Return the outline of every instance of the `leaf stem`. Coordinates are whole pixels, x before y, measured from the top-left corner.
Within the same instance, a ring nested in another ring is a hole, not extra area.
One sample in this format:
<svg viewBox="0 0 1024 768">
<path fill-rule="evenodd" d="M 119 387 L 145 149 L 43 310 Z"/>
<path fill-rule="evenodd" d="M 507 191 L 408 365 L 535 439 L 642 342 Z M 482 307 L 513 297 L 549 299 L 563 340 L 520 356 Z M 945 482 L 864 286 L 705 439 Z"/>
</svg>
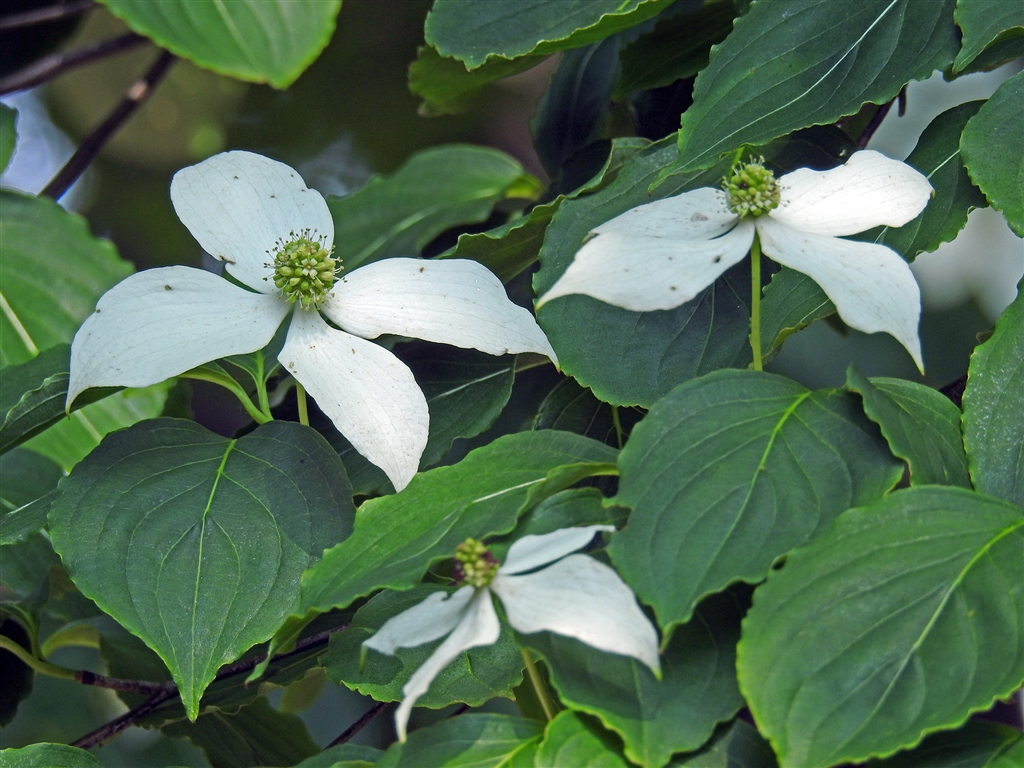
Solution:
<svg viewBox="0 0 1024 768">
<path fill-rule="evenodd" d="M 254 404 L 251 399 L 238 382 L 226 374 L 222 374 L 209 369 L 200 367 L 183 373 L 178 377 L 203 381 L 220 385 L 234 394 L 251 418 L 259 424 L 264 424 L 273 420 L 268 409 L 263 411 Z"/>
<path fill-rule="evenodd" d="M 527 649 L 523 648 L 521 652 L 531 684 L 533 688 L 546 717 L 549 722 L 554 719 L 557 714 L 557 708 L 551 697 L 546 685 L 531 655 Z"/>
<path fill-rule="evenodd" d="M 299 420 L 302 425 L 309 426 L 308 412 L 307 408 L 306 395 L 305 391 L 302 385 L 296 379 L 296 392 Z"/>
<path fill-rule="evenodd" d="M 753 357 L 753 370 L 762 372 L 761 327 L 760 307 L 761 299 L 761 253 L 759 235 L 755 232 L 751 248 L 751 304 L 750 341 Z"/>
<path fill-rule="evenodd" d="M 260 408 L 266 415 L 270 415 L 270 407 L 269 398 L 266 386 L 265 367 L 265 361 L 262 352 L 258 352 L 256 356 L 257 362 L 258 376 L 254 378 Z"/>
<path fill-rule="evenodd" d="M 76 681 L 78 673 L 74 670 L 50 663 L 38 658 L 8 636 L 0 635 L 0 648 L 14 655 L 25 664 L 38 673 L 59 679 Z"/>
<path fill-rule="evenodd" d="M 621 425 L 618 406 L 612 404 L 611 408 L 611 412 L 613 424 L 616 431 L 617 445 L 620 451 L 623 447 L 623 431 Z"/>
</svg>

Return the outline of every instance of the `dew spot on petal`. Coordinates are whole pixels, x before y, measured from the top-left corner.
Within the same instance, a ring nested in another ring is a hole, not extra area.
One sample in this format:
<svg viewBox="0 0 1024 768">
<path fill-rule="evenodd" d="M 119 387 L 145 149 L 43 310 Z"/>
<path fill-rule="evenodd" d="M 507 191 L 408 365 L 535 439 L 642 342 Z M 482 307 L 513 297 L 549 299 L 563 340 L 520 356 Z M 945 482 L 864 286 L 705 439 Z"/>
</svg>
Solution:
<svg viewBox="0 0 1024 768">
<path fill-rule="evenodd" d="M 699 212 L 695 212 L 691 218 L 691 221 L 699 222 L 700 221 L 706 221 L 708 217 Z"/>
<path fill-rule="evenodd" d="M 239 176 L 234 174 L 233 179 L 238 180 L 239 178 Z"/>
<path fill-rule="evenodd" d="M 670 286 L 670 290 L 674 291 L 678 289 L 677 288 L 676 286 Z"/>
<path fill-rule="evenodd" d="M 165 283 L 164 288 L 166 291 L 170 291 L 173 290 L 171 286 Z"/>
<path fill-rule="evenodd" d="M 424 272 L 425 267 L 420 267 L 419 270 L 420 273 Z"/>
<path fill-rule="evenodd" d="M 713 262 L 717 264 L 721 262 L 722 256 L 718 255 L 714 257 Z"/>
</svg>

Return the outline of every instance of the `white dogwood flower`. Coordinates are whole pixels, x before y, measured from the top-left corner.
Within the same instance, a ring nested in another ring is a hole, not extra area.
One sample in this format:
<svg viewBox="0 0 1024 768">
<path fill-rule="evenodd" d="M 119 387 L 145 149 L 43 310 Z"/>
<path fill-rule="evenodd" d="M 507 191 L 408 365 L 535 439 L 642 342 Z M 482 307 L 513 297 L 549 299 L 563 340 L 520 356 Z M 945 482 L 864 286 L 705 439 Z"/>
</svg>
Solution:
<svg viewBox="0 0 1024 768">
<path fill-rule="evenodd" d="M 452 593 L 436 592 L 417 605 L 389 619 L 363 646 L 392 656 L 398 648 L 413 647 L 448 636 L 402 688 L 404 698 L 394 717 L 400 741 L 405 741 L 407 723 L 415 701 L 427 691 L 431 682 L 451 661 L 470 648 L 494 644 L 501 630 L 491 594 L 499 597 L 510 625 L 524 634 L 548 631 L 574 638 L 600 650 L 636 658 L 660 676 L 657 633 L 637 603 L 634 594 L 613 569 L 585 555 L 569 554 L 587 545 L 597 532 L 614 530 L 614 526 L 596 525 L 562 529 L 543 535 L 526 535 L 512 544 L 501 566 L 480 542 L 470 539 L 458 546 L 456 571 L 466 585 Z"/>
<path fill-rule="evenodd" d="M 298 380 L 356 449 L 385 472 L 398 491 L 414 476 L 427 439 L 429 418 L 426 401 L 409 368 L 385 348 L 365 340 L 391 334 L 476 349 L 494 355 L 532 351 L 556 358 L 530 312 L 510 302 L 499 280 L 481 264 L 466 260 L 384 259 L 342 275 L 333 254 L 334 224 L 326 201 L 290 167 L 256 154 L 238 151 L 219 154 L 174 175 L 170 197 L 180 219 L 206 251 L 226 263 L 227 272 L 251 291 L 203 270 L 180 266 L 145 270 L 127 278 L 105 294 L 73 339 L 67 405 L 89 387 L 118 386 L 142 387 L 162 381 L 219 358 L 265 348 L 289 313 L 293 314 L 279 362 Z"/>
<path fill-rule="evenodd" d="M 912 167 L 871 150 L 854 153 L 845 165 L 823 172 L 802 168 L 776 179 L 759 163 L 739 164 L 722 189 L 702 188 L 634 208 L 596 227 L 564 274 L 541 299 L 538 305 L 564 295 L 583 294 L 635 312 L 671 309 L 690 300 L 749 252 L 756 232 L 765 255 L 783 265 L 808 275 L 821 287 L 847 325 L 867 333 L 883 331 L 892 335 L 907 349 L 920 369 L 923 365 L 918 334 L 921 303 L 919 288 L 906 261 L 885 245 L 839 239 L 881 225 L 900 227 L 922 212 L 933 191 L 927 179 Z"/>
</svg>

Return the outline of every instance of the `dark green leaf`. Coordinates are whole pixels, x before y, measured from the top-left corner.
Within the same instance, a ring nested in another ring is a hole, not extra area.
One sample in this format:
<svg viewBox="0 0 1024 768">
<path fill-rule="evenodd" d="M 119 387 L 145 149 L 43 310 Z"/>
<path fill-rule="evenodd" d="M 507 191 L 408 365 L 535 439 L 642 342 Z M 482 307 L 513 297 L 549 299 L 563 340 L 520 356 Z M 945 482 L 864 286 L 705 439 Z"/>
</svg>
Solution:
<svg viewBox="0 0 1024 768">
<path fill-rule="evenodd" d="M 544 60 L 546 56 L 526 56 L 514 59 L 495 59 L 469 72 L 463 63 L 454 58 L 443 57 L 431 46 L 421 46 L 418 50 L 418 57 L 409 67 L 409 91 L 425 99 L 418 110 L 425 116 L 434 116 L 460 113 L 469 110 L 480 91 L 491 82 L 531 69 Z"/>
<path fill-rule="evenodd" d="M 902 464 L 892 457 L 877 427 L 865 418 L 858 397 L 835 390 L 810 391 L 784 377 L 749 371 L 720 371 L 680 386 L 653 407 L 647 417 L 638 424 L 620 456 L 620 481 L 617 502 L 633 509 L 628 526 L 613 539 L 609 551 L 618 570 L 643 602 L 653 605 L 664 630 L 688 620 L 697 601 L 735 581 L 761 581 L 775 559 L 827 528 L 835 517 L 851 506 L 872 502 L 893 486 L 902 474 Z"/>
<path fill-rule="evenodd" d="M 433 560 L 451 557 L 457 545 L 470 536 L 478 539 L 512 530 L 518 516 L 531 501 L 530 490 L 540 486 L 549 486 L 549 496 L 567 486 L 549 483 L 549 476 L 565 465 L 580 465 L 603 471 L 607 462 L 614 461 L 616 452 L 603 444 L 569 433 L 547 430 L 506 435 L 472 452 L 458 464 L 439 468 L 415 476 L 403 493 L 369 500 L 357 511 L 354 534 L 325 553 L 322 561 L 303 574 L 301 614 L 312 608 L 321 611 L 349 605 L 354 599 L 382 587 L 405 590 L 417 584 Z M 580 478 L 569 478 L 569 485 Z"/>
<path fill-rule="evenodd" d="M 525 174 L 520 164 L 508 155 L 486 147 L 454 144 L 427 149 L 414 155 L 390 177 L 374 176 L 364 187 L 345 197 L 330 197 L 328 204 L 335 222 L 335 248 L 344 269 L 350 271 L 363 264 L 387 257 L 418 255 L 421 248 L 443 231 L 457 224 L 475 223 L 487 219 L 495 203 L 509 196 L 531 197 L 537 192 L 536 180 Z"/>
<path fill-rule="evenodd" d="M 565 162 L 574 154 L 599 136 L 610 108 L 612 93 L 620 74 L 619 52 L 620 44 L 618 37 L 612 36 L 601 41 L 563 54 L 533 117 L 530 122 L 530 129 L 538 156 L 550 176 L 556 177 Z"/>
<path fill-rule="evenodd" d="M 766 740 L 751 726 L 742 720 L 736 720 L 731 726 L 720 733 L 706 746 L 698 752 L 679 757 L 670 764 L 672 768 L 760 768 L 779 768 L 774 753 Z"/>
<path fill-rule="evenodd" d="M 620 30 L 633 26 L 655 15 L 670 4 L 672 0 L 513 0 L 489 0 L 483 3 L 466 3 L 459 0 L 436 0 L 425 22 L 425 38 L 442 56 L 453 57 L 465 63 L 468 69 L 476 69 L 489 60 L 518 58 L 523 56 L 548 54 L 597 42 Z"/>
<path fill-rule="evenodd" d="M 52 568 L 60 566 L 61 561 L 54 551 L 47 537 L 36 532 L 18 543 L 5 546 L 0 551 L 0 582 L 5 586 L 7 593 L 20 597 L 28 596 L 37 590 Z"/>
<path fill-rule="evenodd" d="M 1004 82 L 965 127 L 961 138 L 960 151 L 971 178 L 986 196 L 992 207 L 1000 210 L 1012 230 L 1018 235 L 1024 237 L 1024 186 L 1020 183 L 1024 175 L 1024 72 L 1019 72 Z"/>
<path fill-rule="evenodd" d="M 329 651 L 319 658 L 330 679 L 379 701 L 397 701 L 403 699 L 402 688 L 411 676 L 436 649 L 443 639 L 412 648 L 400 648 L 394 656 L 368 651 L 364 664 L 361 660 L 361 643 L 376 633 L 388 619 L 421 602 L 432 593 L 446 590 L 438 585 L 423 585 L 404 592 L 383 591 L 357 611 L 349 628 L 332 636 Z M 522 682 L 523 659 L 509 629 L 504 623 L 496 644 L 469 649 L 444 668 L 431 683 L 428 692 L 416 701 L 418 705 L 437 709 L 459 701 L 476 707 L 495 697 L 513 698 L 512 689 Z"/>
<path fill-rule="evenodd" d="M 1013 745 L 1022 742 L 1021 732 L 1008 726 L 982 720 L 971 720 L 958 730 L 935 733 L 927 737 L 914 749 L 897 754 L 885 759 L 874 759 L 865 764 L 864 768 L 987 768 L 996 766 L 992 759 L 1006 753 Z"/>
<path fill-rule="evenodd" d="M 394 742 L 377 763 L 378 768 L 455 768 L 463 766 L 477 768 L 500 768 L 510 766 L 516 754 L 539 742 L 543 730 L 541 724 L 527 719 L 496 714 L 469 713 L 456 718 L 443 720 L 429 727 L 412 732 L 405 743 Z"/>
<path fill-rule="evenodd" d="M 614 95 L 617 100 L 634 91 L 666 86 L 678 79 L 693 77 L 707 65 L 711 46 L 721 42 L 731 32 L 736 11 L 732 3 L 727 0 L 711 3 L 683 13 L 677 13 L 659 21 L 651 32 L 641 36 L 624 49 L 622 56 L 622 76 Z"/>
<path fill-rule="evenodd" d="M 783 569 L 770 573 L 745 620 L 737 657 L 740 685 L 762 732 L 768 736 L 784 765 L 823 767 L 885 755 L 917 743 L 926 732 L 958 726 L 971 712 L 988 708 L 994 699 L 1007 696 L 1024 681 L 1024 569 L 1024 514 L 1010 504 L 960 488 L 911 488 L 840 516 L 833 527 L 805 548 L 791 552 Z"/>
<path fill-rule="evenodd" d="M 565 296 L 542 305 L 537 317 L 559 357 L 561 369 L 592 389 L 597 397 L 609 403 L 649 406 L 678 383 L 722 367 L 747 364 L 750 354 L 748 343 L 749 266 L 745 262 L 731 270 L 692 301 L 668 311 L 634 313 L 581 295 Z M 725 166 L 700 174 L 674 175 L 652 193 L 647 192 L 661 170 L 677 156 L 671 137 L 637 153 L 626 162 L 611 183 L 594 193 L 563 202 L 550 224 L 540 256 L 541 269 L 533 278 L 536 294 L 541 297 L 566 270 L 591 229 L 635 206 L 697 187 L 718 185 Z"/>
<path fill-rule="evenodd" d="M 369 768 L 376 763 L 383 754 L 382 751 L 368 746 L 346 743 L 325 749 L 324 751 L 297 764 L 294 768 Z"/>
<path fill-rule="evenodd" d="M 591 391 L 580 386 L 575 380 L 567 378 L 559 382 L 544 399 L 534 420 L 533 429 L 559 429 L 578 433 L 616 447 L 621 446 L 637 421 L 642 417 L 642 411 L 634 408 L 619 408 L 598 400 Z"/>
<path fill-rule="evenodd" d="M 967 388 L 964 393 L 962 425 L 972 481 L 979 491 L 1014 503 L 1024 509 L 1024 280 L 1018 284 L 1018 296 L 998 320 L 994 334 L 972 354 Z"/>
<path fill-rule="evenodd" d="M 765 360 L 771 359 L 779 350 L 786 339 L 793 333 L 800 330 L 816 320 L 834 313 L 835 307 L 818 285 L 806 274 L 782 266 L 772 277 L 770 282 L 763 290 L 762 313 L 762 345 Z"/>
<path fill-rule="evenodd" d="M 604 653 L 578 641 L 548 633 L 522 637 L 522 642 L 537 650 L 547 660 L 553 684 L 566 704 L 599 717 L 605 726 L 617 732 L 625 741 L 625 754 L 631 761 L 654 768 L 666 765 L 674 752 L 697 749 L 709 738 L 717 722 L 730 719 L 743 705 L 735 677 L 735 652 L 744 607 L 733 594 L 725 593 L 703 602 L 690 622 L 677 628 L 662 655 L 662 678 L 659 682 L 647 668 L 631 658 Z"/>
<path fill-rule="evenodd" d="M 934 196 L 920 215 L 900 228 L 884 227 L 858 236 L 857 239 L 868 240 L 888 246 L 911 262 L 919 253 L 934 251 L 941 243 L 954 240 L 967 221 L 968 213 L 975 208 L 988 206 L 988 202 L 969 178 L 960 155 L 960 138 L 965 126 L 984 104 L 981 100 L 963 104 L 941 113 L 927 127 L 906 162 L 923 173 L 930 181 L 935 190 Z"/>
<path fill-rule="evenodd" d="M 954 18 L 963 31 L 962 47 L 955 60 L 953 67 L 955 72 L 962 72 L 986 49 L 1024 35 L 1024 8 L 1019 3 L 1002 0 L 957 0 Z"/>
<path fill-rule="evenodd" d="M 7 546 L 24 542 L 33 534 L 39 531 L 46 523 L 50 505 L 57 494 L 57 490 L 52 490 L 44 495 L 10 512 L 6 512 L 0 515 L 0 546 Z M 45 462 L 50 460 L 37 454 L 32 454 Z"/>
<path fill-rule="evenodd" d="M 630 768 L 631 764 L 621 755 L 621 749 L 612 735 L 584 716 L 571 711 L 562 711 L 548 724 L 534 760 L 535 768 L 563 768 L 568 765 L 577 768 Z"/>
<path fill-rule="evenodd" d="M 0 546 L 22 542 L 45 525 L 49 504 L 54 495 L 53 491 L 63 474 L 61 468 L 44 456 L 24 449 L 17 449 L 0 456 L 0 476 L 3 480 L 0 490 Z"/>
<path fill-rule="evenodd" d="M 17 134 L 16 130 L 17 114 L 16 110 L 4 104 L 0 104 L 0 172 L 5 170 L 14 152 Z"/>
<path fill-rule="evenodd" d="M 265 697 L 261 697 L 231 716 L 216 709 L 206 712 L 193 723 L 181 721 L 164 726 L 162 732 L 171 737 L 186 738 L 203 750 L 213 768 L 248 768 L 252 766 L 273 766 L 292 765 L 321 751 L 310 736 L 302 720 L 294 715 L 284 714 L 274 709 Z"/>
<path fill-rule="evenodd" d="M 760 145 L 802 127 L 832 123 L 842 116 L 854 114 L 867 102 L 881 104 L 894 98 L 906 82 L 927 77 L 951 63 L 959 47 L 959 33 L 953 22 L 954 0 L 865 0 L 838 6 L 830 0 L 792 0 L 783 7 L 773 3 L 754 3 L 747 14 L 737 19 L 732 33 L 712 51 L 710 63 L 696 78 L 693 106 L 684 114 L 679 135 L 679 167 L 684 170 L 710 167 L 724 154 L 744 145 Z"/>
<path fill-rule="evenodd" d="M 910 485 L 938 484 L 959 486 L 970 489 L 971 485 L 960 427 L 960 411 L 949 399 L 934 389 L 909 381 L 891 378 L 866 378 L 852 366 L 847 371 L 846 389 L 861 394 L 866 413 L 880 428 L 893 454 L 907 461 L 910 466 Z"/>
<path fill-rule="evenodd" d="M 339 459 L 317 432 L 296 424 L 274 421 L 235 441 L 221 438 L 191 422 L 159 418 L 110 435 L 62 484 L 62 492 L 49 509 L 50 534 L 76 585 L 100 607 L 156 651 L 174 675 L 190 718 L 196 717 L 201 695 L 222 664 L 232 661 L 252 645 L 267 639 L 297 604 L 299 575 L 352 528 L 351 492 Z"/>
<path fill-rule="evenodd" d="M 341 0 L 233 0 L 229 3 L 153 2 L 149 0 L 102 0 L 109 10 L 124 21 L 132 30 L 149 37 L 160 46 L 200 66 L 218 73 L 253 82 L 268 83 L 278 88 L 286 88 L 317 58 L 332 36 Z"/>
<path fill-rule="evenodd" d="M 63 744 L 37 743 L 22 748 L 0 750 L 0 768 L 100 768 L 101 764 L 97 758 L 87 751 Z"/>
</svg>

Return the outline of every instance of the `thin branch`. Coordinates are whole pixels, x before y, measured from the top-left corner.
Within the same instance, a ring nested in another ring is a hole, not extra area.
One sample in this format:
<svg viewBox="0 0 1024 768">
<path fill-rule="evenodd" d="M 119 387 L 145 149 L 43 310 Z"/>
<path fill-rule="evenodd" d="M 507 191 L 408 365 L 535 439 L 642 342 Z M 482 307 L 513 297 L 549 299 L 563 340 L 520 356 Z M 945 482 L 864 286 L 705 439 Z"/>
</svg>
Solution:
<svg viewBox="0 0 1024 768">
<path fill-rule="evenodd" d="M 117 37 L 71 51 L 51 54 L 7 76 L 0 79 L 0 95 L 5 95 L 10 93 L 27 89 L 43 83 L 79 66 L 110 56 L 125 52 L 143 43 L 147 42 L 148 38 L 134 33 L 128 33 Z"/>
<path fill-rule="evenodd" d="M 858 138 L 856 144 L 859 149 L 863 149 L 877 130 L 885 117 L 892 107 L 893 102 L 891 101 L 880 106 L 872 116 L 867 125 Z"/>
<path fill-rule="evenodd" d="M 95 7 L 96 3 L 91 0 L 72 0 L 71 2 L 61 3 L 28 11 L 0 16 L 0 31 L 32 26 L 78 15 Z"/>
<path fill-rule="evenodd" d="M 381 713 L 392 704 L 381 702 L 375 702 L 373 706 L 348 728 L 329 744 L 324 748 L 327 749 L 345 743 L 355 735 Z"/>
<path fill-rule="evenodd" d="M 138 707 L 111 721 L 74 742 L 70 745 L 83 749 L 89 749 L 93 747 L 102 745 L 127 728 L 133 725 L 168 700 L 175 697 L 177 693 L 176 689 L 158 693 Z"/>
<path fill-rule="evenodd" d="M 140 694 L 159 694 L 164 692 L 177 693 L 177 686 L 171 681 L 160 682 L 115 678 L 90 672 L 86 670 L 80 670 L 76 676 L 76 681 L 82 684 Z"/>
<path fill-rule="evenodd" d="M 133 84 L 122 101 L 93 133 L 85 139 L 65 165 L 43 190 L 40 194 L 58 200 L 81 175 L 106 143 L 127 120 L 164 77 L 176 57 L 169 52 L 163 51 L 143 77 Z"/>
<path fill-rule="evenodd" d="M 346 629 L 350 625 L 346 623 L 296 641 L 294 649 L 286 653 L 279 654 L 274 658 L 283 659 L 302 652 L 313 646 L 324 644 L 333 633 Z M 265 660 L 267 653 L 262 653 L 249 658 L 243 659 L 221 668 L 215 677 L 216 681 L 244 672 L 249 672 Z"/>
</svg>

